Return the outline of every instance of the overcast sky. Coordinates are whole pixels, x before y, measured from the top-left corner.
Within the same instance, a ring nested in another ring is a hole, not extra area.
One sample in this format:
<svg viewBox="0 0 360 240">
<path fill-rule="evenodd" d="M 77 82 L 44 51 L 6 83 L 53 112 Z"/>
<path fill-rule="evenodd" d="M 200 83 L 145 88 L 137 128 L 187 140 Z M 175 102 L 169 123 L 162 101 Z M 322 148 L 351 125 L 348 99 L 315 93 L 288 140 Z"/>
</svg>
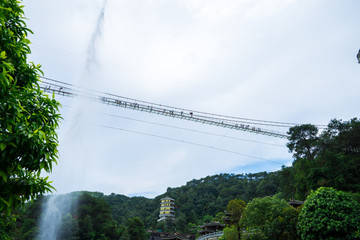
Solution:
<svg viewBox="0 0 360 240">
<path fill-rule="evenodd" d="M 333 118 L 346 120 L 359 116 L 360 103 L 360 66 L 357 62 L 356 55 L 360 47 L 360 1 L 353 0 L 123 0 L 24 0 L 28 27 L 35 33 L 30 36 L 32 53 L 28 60 L 41 65 L 46 77 L 92 89 L 161 104 L 206 112 L 246 118 L 285 122 L 326 124 Z M 279 170 L 282 165 L 291 165 L 292 157 L 286 147 L 286 140 L 179 120 L 66 97 L 55 96 L 62 104 L 61 112 L 63 119 L 59 129 L 60 157 L 50 177 L 59 193 L 83 190 L 139 196 L 154 197 L 165 192 L 167 187 L 178 187 L 191 180 L 219 173 L 242 173 Z"/>
</svg>

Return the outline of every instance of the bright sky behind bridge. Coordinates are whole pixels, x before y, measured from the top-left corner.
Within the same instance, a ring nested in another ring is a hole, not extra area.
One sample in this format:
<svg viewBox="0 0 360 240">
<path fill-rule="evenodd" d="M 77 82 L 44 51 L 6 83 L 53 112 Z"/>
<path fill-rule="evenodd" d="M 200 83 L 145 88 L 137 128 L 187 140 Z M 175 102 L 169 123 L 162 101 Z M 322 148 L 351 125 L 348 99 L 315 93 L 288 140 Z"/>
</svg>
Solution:
<svg viewBox="0 0 360 240">
<path fill-rule="evenodd" d="M 46 77 L 88 88 L 156 103 L 200 111 L 247 118 L 285 122 L 326 124 L 333 118 L 348 120 L 359 115 L 360 66 L 357 62 L 356 55 L 360 47 L 360 0 L 199 0 L 109 0 L 105 3 L 100 0 L 24 0 L 28 27 L 35 33 L 30 36 L 32 53 L 29 60 L 41 65 Z M 292 158 L 286 147 L 286 140 L 163 117 L 71 98 L 56 96 L 63 106 L 61 110 L 63 118 L 59 131 L 60 157 L 50 177 L 59 193 L 84 190 L 153 197 L 166 191 L 167 187 L 181 186 L 192 179 L 220 173 L 239 173 L 280 170 L 282 164 L 291 166 Z M 203 134 L 199 131 L 218 135 Z"/>
</svg>

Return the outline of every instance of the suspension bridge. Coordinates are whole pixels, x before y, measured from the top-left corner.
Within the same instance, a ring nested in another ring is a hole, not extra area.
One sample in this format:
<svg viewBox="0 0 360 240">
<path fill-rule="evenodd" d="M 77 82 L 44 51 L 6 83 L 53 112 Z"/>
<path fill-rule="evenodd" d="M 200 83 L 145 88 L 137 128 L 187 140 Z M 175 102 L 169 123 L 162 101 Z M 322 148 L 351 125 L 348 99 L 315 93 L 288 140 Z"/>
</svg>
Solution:
<svg viewBox="0 0 360 240">
<path fill-rule="evenodd" d="M 266 127 L 289 128 L 299 124 L 294 123 L 290 123 L 251 119 L 235 117 L 209 113 L 174 107 L 149 102 L 108 93 L 87 89 L 67 83 L 57 80 L 45 77 L 41 77 L 40 88 L 45 92 L 68 97 L 75 97 L 123 108 L 160 115 L 167 117 L 176 118 L 225 128 L 259 134 L 279 138 L 288 138 L 288 134 L 272 130 L 266 129 Z"/>
</svg>

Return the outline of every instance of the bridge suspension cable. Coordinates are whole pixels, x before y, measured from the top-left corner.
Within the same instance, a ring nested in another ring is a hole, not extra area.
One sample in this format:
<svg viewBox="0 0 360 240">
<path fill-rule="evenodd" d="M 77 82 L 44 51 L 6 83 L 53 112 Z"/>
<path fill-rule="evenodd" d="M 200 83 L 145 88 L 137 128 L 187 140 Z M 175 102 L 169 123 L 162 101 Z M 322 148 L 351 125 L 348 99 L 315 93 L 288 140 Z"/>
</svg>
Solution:
<svg viewBox="0 0 360 240">
<path fill-rule="evenodd" d="M 101 103 L 134 110 L 175 118 L 211 125 L 258 134 L 281 138 L 288 138 L 288 134 L 272 130 L 264 129 L 263 126 L 272 127 L 289 128 L 300 124 L 251 119 L 221 115 L 203 112 L 153 103 L 136 99 L 99 91 L 84 88 L 57 80 L 45 77 L 40 77 L 43 79 L 39 85 L 42 90 L 46 92 L 69 97 L 79 97 L 87 100 L 99 102 Z"/>
</svg>

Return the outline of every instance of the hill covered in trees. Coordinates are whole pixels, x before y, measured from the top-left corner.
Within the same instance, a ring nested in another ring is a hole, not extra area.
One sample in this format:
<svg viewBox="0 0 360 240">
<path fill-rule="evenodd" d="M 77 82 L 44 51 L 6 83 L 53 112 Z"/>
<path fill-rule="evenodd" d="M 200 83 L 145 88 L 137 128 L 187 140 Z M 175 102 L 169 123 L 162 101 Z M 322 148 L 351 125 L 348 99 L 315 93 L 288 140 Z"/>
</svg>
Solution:
<svg viewBox="0 0 360 240">
<path fill-rule="evenodd" d="M 103 198 L 113 207 L 113 216 L 118 222 L 123 223 L 128 217 L 137 216 L 142 218 L 146 226 L 155 227 L 156 221 L 158 219 L 160 203 L 160 199 L 164 197 L 170 197 L 175 199 L 176 213 L 178 221 L 182 220 L 187 223 L 200 223 L 206 215 L 216 216 L 216 213 L 224 211 L 229 201 L 235 198 L 240 198 L 249 201 L 255 197 L 261 197 L 276 194 L 279 186 L 276 175 L 279 174 L 276 172 L 272 173 L 263 172 L 254 174 L 221 174 L 190 181 L 183 186 L 175 188 L 168 188 L 165 193 L 152 199 L 148 199 L 143 197 L 134 197 L 130 198 L 123 195 L 111 194 Z"/>
<path fill-rule="evenodd" d="M 94 233 L 100 232 L 108 235 L 115 234 L 121 235 L 128 224 L 129 220 L 139 217 L 143 223 L 145 229 L 169 231 L 177 230 L 183 232 L 191 232 L 193 226 L 197 226 L 210 221 L 219 213 L 223 213 L 229 201 L 235 198 L 245 199 L 249 201 L 255 197 L 261 197 L 275 194 L 279 186 L 277 180 L 277 172 L 271 173 L 263 172 L 254 174 L 221 174 L 190 181 L 183 186 L 175 188 L 168 188 L 165 193 L 152 199 L 141 197 L 128 197 L 124 195 L 113 193 L 109 195 L 105 195 L 99 192 L 76 192 L 69 194 L 78 199 L 74 208 L 67 213 L 71 216 L 76 216 L 77 222 L 72 229 L 80 234 L 83 230 L 82 228 L 88 229 L 89 222 L 105 222 L 100 219 L 107 219 L 108 222 L 103 223 L 103 227 L 97 225 L 97 229 L 91 228 Z M 17 226 L 14 226 L 13 231 L 20 236 L 29 236 L 29 238 L 18 238 L 21 239 L 33 239 L 39 232 L 39 225 L 42 206 L 50 196 L 46 196 L 27 204 L 26 208 L 20 213 Z M 167 226 L 157 223 L 159 213 L 160 199 L 166 196 L 171 197 L 175 199 L 176 211 L 176 223 Z"/>
<path fill-rule="evenodd" d="M 303 125 L 290 128 L 288 148 L 293 153 L 294 159 L 293 165 L 274 172 L 262 172 L 251 174 L 219 174 L 189 181 L 184 186 L 173 188 L 168 188 L 165 193 L 152 199 L 141 197 L 129 197 L 114 193 L 107 195 L 97 192 L 84 192 L 72 193 L 78 196 L 77 206 L 67 213 L 67 226 L 74 226 L 68 229 L 65 233 L 74 232 L 71 238 L 60 239 L 131 239 L 132 234 L 138 234 L 138 239 L 146 238 L 145 230 L 178 231 L 178 232 L 195 233 L 198 225 L 215 220 L 221 222 L 224 216 L 224 211 L 237 212 L 239 219 L 233 222 L 233 228 L 229 227 L 226 232 L 230 236 L 236 232 L 234 239 L 240 239 L 240 228 L 253 229 L 252 236 L 258 236 L 258 239 L 295 239 L 300 236 L 297 232 L 299 211 L 289 208 L 287 201 L 293 198 L 300 200 L 305 200 L 313 190 L 323 187 L 331 187 L 348 193 L 339 193 L 327 188 L 312 196 L 317 203 L 316 196 L 343 196 L 339 202 L 345 206 L 341 201 L 346 198 L 348 206 L 344 211 L 350 211 L 354 206 L 354 212 L 358 211 L 356 203 L 352 199 L 360 200 L 360 119 L 354 119 L 345 122 L 333 119 L 325 130 L 319 131 L 315 125 Z M 39 230 L 38 225 L 40 215 L 41 205 L 49 197 L 43 197 L 34 202 L 28 203 L 25 209 L 19 212 L 20 217 L 17 223 L 12 225 L 9 229 L 19 239 L 34 239 Z M 175 199 L 176 211 L 176 222 L 157 222 L 159 213 L 160 201 L 164 197 L 170 197 Z M 283 229 L 271 238 L 269 234 L 276 234 L 264 231 L 270 227 L 261 225 L 270 222 L 273 229 Z M 299 216 L 311 216 L 312 207 L 305 207 L 306 212 Z M 304 231 L 308 231 L 305 227 L 308 220 L 301 220 Z M 265 219 L 256 225 L 252 219 Z M 229 208 L 229 204 L 235 206 L 239 207 Z M 264 209 L 260 213 L 255 209 Z M 244 235 L 241 239 L 248 239 Z M 103 224 L 94 224 L 102 221 Z"/>
</svg>

